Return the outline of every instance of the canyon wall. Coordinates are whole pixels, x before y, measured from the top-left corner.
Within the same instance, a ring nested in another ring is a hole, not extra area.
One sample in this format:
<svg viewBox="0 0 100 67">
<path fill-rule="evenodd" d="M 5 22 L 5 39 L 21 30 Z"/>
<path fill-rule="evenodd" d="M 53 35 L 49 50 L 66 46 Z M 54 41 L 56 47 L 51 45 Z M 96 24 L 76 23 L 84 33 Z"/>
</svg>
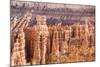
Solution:
<svg viewBox="0 0 100 67">
<path fill-rule="evenodd" d="M 31 14 L 29 13 L 27 13 L 30 17 L 27 17 L 27 15 L 20 19 L 16 19 L 16 17 L 10 22 L 14 22 L 13 23 L 11 23 L 11 27 L 11 64 L 12 66 L 17 65 L 30 65 L 43 64 L 60 63 L 73 62 L 90 61 L 94 61 L 95 59 L 95 32 L 94 25 L 92 25 L 90 21 L 92 19 L 88 17 L 83 20 L 85 20 L 84 24 L 80 24 L 80 21 L 79 23 L 75 23 L 71 25 L 62 25 L 62 23 L 59 23 L 55 25 L 47 25 L 46 18 L 46 16 L 41 15 L 37 15 L 36 18 L 37 23 L 34 25 L 30 27 L 29 24 L 31 21 Z"/>
</svg>

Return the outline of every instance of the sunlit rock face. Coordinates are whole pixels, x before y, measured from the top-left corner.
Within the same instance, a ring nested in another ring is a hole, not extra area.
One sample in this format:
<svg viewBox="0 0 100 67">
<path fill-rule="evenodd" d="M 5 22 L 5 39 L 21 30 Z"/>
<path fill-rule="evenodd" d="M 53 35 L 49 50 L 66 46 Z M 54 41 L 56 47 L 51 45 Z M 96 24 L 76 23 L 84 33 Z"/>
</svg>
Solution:
<svg viewBox="0 0 100 67">
<path fill-rule="evenodd" d="M 71 62 L 86 61 L 92 61 L 94 57 L 95 47 L 94 49 L 95 44 L 94 46 L 95 41 L 94 36 L 94 27 L 89 20 L 90 19 L 86 19 L 85 23 L 83 25 L 79 23 L 74 24 L 69 26 L 67 25 L 64 26 L 60 24 L 62 23 L 56 25 L 50 26 L 46 24 L 46 16 L 41 15 L 37 15 L 36 18 L 36 24 L 30 27 L 28 26 L 24 27 L 23 25 L 20 27 L 16 27 L 15 30 L 12 30 L 11 35 L 11 45 L 12 43 L 11 50 L 11 64 L 14 65 L 28 65 L 32 64 L 33 65 L 42 64 L 59 63 Z M 20 20 L 20 24 L 21 23 L 23 24 L 24 22 L 28 23 L 30 22 L 30 19 L 24 17 L 24 18 Z M 12 23 L 13 22 L 18 22 L 18 19 L 13 19 Z M 24 21 L 22 23 L 22 20 L 26 20 Z M 28 19 L 29 21 L 27 21 Z M 22 60 L 19 60 L 20 59 Z"/>
<path fill-rule="evenodd" d="M 25 33 L 23 32 L 23 28 L 19 28 L 17 38 L 15 40 L 12 51 L 11 58 L 11 62 L 12 66 L 19 65 L 26 65 L 25 52 Z"/>
<path fill-rule="evenodd" d="M 46 59 L 45 58 L 46 57 L 46 51 L 47 51 L 47 48 L 46 47 L 47 47 L 47 42 L 48 42 L 47 40 L 48 40 L 48 35 L 49 35 L 48 28 L 46 24 L 46 17 L 45 16 L 39 16 L 39 15 L 36 17 L 37 22 L 36 25 L 33 28 L 38 32 L 36 32 L 37 35 L 35 36 L 37 40 L 37 42 L 36 42 L 37 44 L 33 44 L 38 47 L 36 49 L 33 48 L 34 49 L 34 56 L 33 57 L 32 63 L 34 64 L 35 63 L 37 64 L 35 61 L 39 61 L 38 64 L 45 64 L 46 63 Z M 37 57 L 36 54 L 39 55 L 37 59 L 36 58 Z M 38 52 L 38 53 L 35 53 L 35 52 Z M 35 58 L 36 60 L 34 60 Z M 35 32 L 33 31 L 33 32 Z M 36 57 L 35 57 L 36 56 Z"/>
</svg>

